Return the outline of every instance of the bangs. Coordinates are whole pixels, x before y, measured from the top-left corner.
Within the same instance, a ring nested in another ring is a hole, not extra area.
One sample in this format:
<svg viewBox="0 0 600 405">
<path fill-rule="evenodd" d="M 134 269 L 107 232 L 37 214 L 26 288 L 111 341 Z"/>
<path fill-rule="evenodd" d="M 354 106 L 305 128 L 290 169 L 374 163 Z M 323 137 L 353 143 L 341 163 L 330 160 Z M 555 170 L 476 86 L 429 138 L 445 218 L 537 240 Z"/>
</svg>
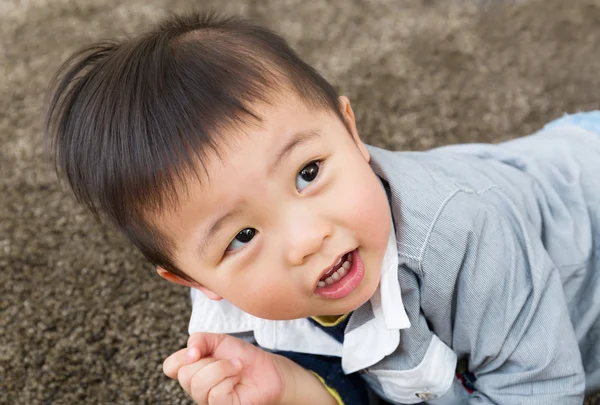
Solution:
<svg viewBox="0 0 600 405">
<path fill-rule="evenodd" d="M 270 30 L 233 17 L 222 18 L 212 14 L 191 14 L 172 17 L 142 35 L 119 42 L 105 42 L 92 45 L 74 54 L 63 64 L 53 82 L 46 123 L 46 134 L 51 144 L 57 170 L 64 176 L 76 197 L 98 218 L 107 218 L 118 226 L 154 264 L 175 268 L 168 259 L 167 243 L 145 220 L 146 216 L 178 205 L 181 188 L 192 173 L 200 179 L 210 175 L 205 169 L 208 155 L 220 156 L 224 148 L 233 145 L 233 139 L 223 134 L 260 124 L 262 119 L 254 108 L 273 103 L 280 92 L 292 89 L 308 107 L 333 112 L 345 123 L 339 107 L 337 94 L 331 85 L 293 51 L 282 38 Z"/>
</svg>

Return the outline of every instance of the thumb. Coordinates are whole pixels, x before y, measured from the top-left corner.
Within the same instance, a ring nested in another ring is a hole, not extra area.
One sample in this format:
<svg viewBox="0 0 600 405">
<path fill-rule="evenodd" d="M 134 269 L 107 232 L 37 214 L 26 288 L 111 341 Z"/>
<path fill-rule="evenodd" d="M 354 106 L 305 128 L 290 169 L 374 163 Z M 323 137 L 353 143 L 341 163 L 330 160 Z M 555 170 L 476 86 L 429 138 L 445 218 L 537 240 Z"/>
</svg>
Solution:
<svg viewBox="0 0 600 405">
<path fill-rule="evenodd" d="M 163 371 L 169 378 L 176 379 L 180 368 L 186 365 L 190 364 L 199 360 L 199 350 L 196 348 L 186 348 L 178 351 L 169 356 L 163 363 Z"/>
<path fill-rule="evenodd" d="M 212 356 L 219 346 L 228 335 L 223 334 L 205 333 L 194 333 L 188 338 L 187 347 L 190 348 L 197 348 L 200 352 L 200 357 L 203 358 L 210 356 Z"/>
</svg>

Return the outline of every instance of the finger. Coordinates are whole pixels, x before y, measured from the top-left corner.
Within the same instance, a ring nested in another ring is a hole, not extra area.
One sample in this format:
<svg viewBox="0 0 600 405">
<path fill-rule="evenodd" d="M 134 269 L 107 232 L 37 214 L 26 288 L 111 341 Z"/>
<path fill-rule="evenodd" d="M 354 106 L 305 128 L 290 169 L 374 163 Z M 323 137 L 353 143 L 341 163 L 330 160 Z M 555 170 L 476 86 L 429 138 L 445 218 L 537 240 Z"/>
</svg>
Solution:
<svg viewBox="0 0 600 405">
<path fill-rule="evenodd" d="M 239 373 L 231 377 L 226 378 L 219 383 L 215 386 L 209 391 L 208 400 L 208 405 L 231 405 L 234 403 L 234 399 L 233 395 L 235 386 L 240 382 L 241 378 L 241 373 Z"/>
<path fill-rule="evenodd" d="M 181 367 L 178 372 L 177 377 L 179 383 L 184 390 L 192 397 L 192 382 L 196 375 L 208 365 L 217 361 L 217 359 L 210 357 L 201 359 L 191 364 Z"/>
<path fill-rule="evenodd" d="M 188 338 L 187 347 L 190 348 L 195 347 L 199 349 L 202 357 L 207 357 L 212 355 L 227 335 L 223 334 L 203 333 L 194 333 Z"/>
<path fill-rule="evenodd" d="M 232 377 L 238 375 L 242 369 L 241 362 L 234 363 L 230 360 L 219 360 L 207 365 L 202 369 L 195 373 L 192 379 L 191 386 L 191 395 L 194 400 L 201 403 L 209 402 L 208 398 L 210 391 L 228 377 Z"/>
<path fill-rule="evenodd" d="M 179 369 L 184 366 L 192 363 L 200 359 L 200 350 L 195 347 L 191 348 L 185 348 L 178 351 L 169 356 L 163 363 L 163 371 L 169 378 L 176 379 Z"/>
</svg>

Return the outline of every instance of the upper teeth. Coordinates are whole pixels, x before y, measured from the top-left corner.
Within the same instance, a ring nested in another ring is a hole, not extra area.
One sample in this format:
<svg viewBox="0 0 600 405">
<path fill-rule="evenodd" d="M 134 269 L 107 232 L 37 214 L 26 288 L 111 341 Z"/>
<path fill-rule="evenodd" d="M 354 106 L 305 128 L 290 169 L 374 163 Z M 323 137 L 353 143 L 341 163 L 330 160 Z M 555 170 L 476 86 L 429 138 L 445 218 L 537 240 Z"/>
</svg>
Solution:
<svg viewBox="0 0 600 405">
<path fill-rule="evenodd" d="M 330 269 L 326 274 L 326 275 L 331 276 L 333 273 L 336 266 L 338 266 L 344 257 L 345 256 L 343 256 L 338 259 L 338 260 Z"/>
<path fill-rule="evenodd" d="M 333 283 L 339 280 L 344 277 L 347 273 L 351 266 L 350 261 L 351 263 L 351 255 L 349 254 L 340 258 L 330 271 L 331 272 L 338 264 L 344 260 L 343 264 L 337 271 L 333 272 L 323 281 L 319 281 L 318 284 L 319 287 L 324 287 Z"/>
</svg>

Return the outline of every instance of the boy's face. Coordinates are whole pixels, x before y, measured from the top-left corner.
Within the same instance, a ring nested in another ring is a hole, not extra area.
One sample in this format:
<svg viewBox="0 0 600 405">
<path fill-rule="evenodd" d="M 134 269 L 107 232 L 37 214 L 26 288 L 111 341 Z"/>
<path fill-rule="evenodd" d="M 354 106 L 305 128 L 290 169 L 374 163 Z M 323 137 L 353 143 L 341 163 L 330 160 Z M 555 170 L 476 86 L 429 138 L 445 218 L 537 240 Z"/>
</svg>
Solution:
<svg viewBox="0 0 600 405">
<path fill-rule="evenodd" d="M 380 281 L 380 269 L 389 234 L 390 212 L 384 189 L 369 165 L 369 154 L 357 134 L 352 110 L 347 97 L 340 98 L 352 135 L 335 115 L 308 109 L 297 97 L 288 95 L 259 111 L 265 121 L 259 126 L 246 128 L 243 132 L 227 134 L 233 141 L 222 150 L 221 158 L 209 158 L 206 167 L 209 177 L 200 183 L 191 179 L 176 211 L 164 213 L 155 221 L 175 244 L 175 259 L 180 268 L 196 282 L 189 283 L 159 268 L 159 274 L 171 281 L 201 289 L 209 298 L 216 299 L 223 297 L 245 312 L 267 319 L 293 319 L 318 315 L 338 315 L 356 309 L 372 296 Z"/>
</svg>

